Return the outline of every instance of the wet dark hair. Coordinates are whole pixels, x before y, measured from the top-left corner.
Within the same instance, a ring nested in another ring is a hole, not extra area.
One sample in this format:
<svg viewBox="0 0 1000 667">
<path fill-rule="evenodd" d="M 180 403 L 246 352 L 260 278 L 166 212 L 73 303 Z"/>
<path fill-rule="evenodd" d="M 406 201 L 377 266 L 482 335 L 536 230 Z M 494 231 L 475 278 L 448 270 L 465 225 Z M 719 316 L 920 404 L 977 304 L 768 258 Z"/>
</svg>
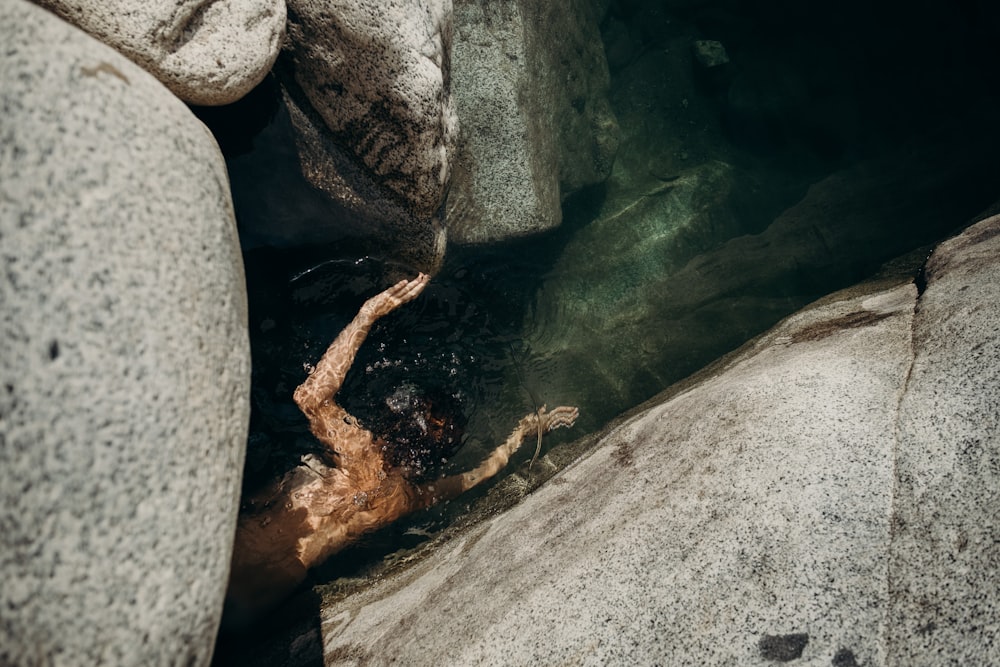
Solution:
<svg viewBox="0 0 1000 667">
<path fill-rule="evenodd" d="M 381 442 L 386 463 L 391 466 L 403 469 L 407 477 L 413 481 L 423 481 L 434 478 L 440 471 L 445 462 L 461 448 L 467 420 L 458 397 L 445 391 L 423 389 L 411 384 L 404 384 L 396 389 L 375 412 L 368 427 Z"/>
</svg>

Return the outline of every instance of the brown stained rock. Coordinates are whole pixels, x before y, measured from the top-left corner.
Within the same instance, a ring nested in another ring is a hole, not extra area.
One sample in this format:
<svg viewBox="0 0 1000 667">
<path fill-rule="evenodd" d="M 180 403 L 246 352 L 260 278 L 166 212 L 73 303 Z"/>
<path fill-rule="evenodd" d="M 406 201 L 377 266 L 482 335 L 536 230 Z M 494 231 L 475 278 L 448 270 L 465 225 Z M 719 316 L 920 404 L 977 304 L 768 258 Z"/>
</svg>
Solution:
<svg viewBox="0 0 1000 667">
<path fill-rule="evenodd" d="M 451 94 L 451 61 L 452 17 L 449 3 L 442 0 L 405 0 L 332 3 L 321 0 L 292 0 L 289 5 L 288 37 L 279 71 L 284 84 L 301 93 L 299 104 L 316 112 L 332 142 L 361 164 L 373 180 L 399 197 L 416 219 L 427 221 L 440 209 L 450 174 L 452 153 L 458 130 Z"/>
</svg>

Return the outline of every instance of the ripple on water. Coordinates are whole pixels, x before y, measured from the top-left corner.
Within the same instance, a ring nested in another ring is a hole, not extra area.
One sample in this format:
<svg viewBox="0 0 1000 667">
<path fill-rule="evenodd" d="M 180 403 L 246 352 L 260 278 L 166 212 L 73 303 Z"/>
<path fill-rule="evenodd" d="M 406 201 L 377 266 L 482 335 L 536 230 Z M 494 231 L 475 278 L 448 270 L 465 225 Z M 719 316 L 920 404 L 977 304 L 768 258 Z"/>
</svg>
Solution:
<svg viewBox="0 0 1000 667">
<path fill-rule="evenodd" d="M 519 418 L 533 409 L 535 400 L 527 387 L 553 363 L 552 357 L 534 357 L 519 336 L 537 277 L 533 264 L 494 256 L 472 261 L 456 261 L 431 282 L 420 298 L 377 322 L 361 348 L 337 400 L 364 424 L 374 422 L 400 388 L 409 387 L 454 399 L 468 420 L 464 445 L 443 470 L 450 473 L 473 466 L 506 437 Z M 303 264 L 290 253 L 273 250 L 258 250 L 247 254 L 248 280 L 251 284 L 251 335 L 254 357 L 253 408 L 246 488 L 251 489 L 294 465 L 303 453 L 321 447 L 309 435 L 307 425 L 290 396 L 331 342 L 356 313 L 364 300 L 411 271 L 376 259 L 327 259 Z"/>
</svg>

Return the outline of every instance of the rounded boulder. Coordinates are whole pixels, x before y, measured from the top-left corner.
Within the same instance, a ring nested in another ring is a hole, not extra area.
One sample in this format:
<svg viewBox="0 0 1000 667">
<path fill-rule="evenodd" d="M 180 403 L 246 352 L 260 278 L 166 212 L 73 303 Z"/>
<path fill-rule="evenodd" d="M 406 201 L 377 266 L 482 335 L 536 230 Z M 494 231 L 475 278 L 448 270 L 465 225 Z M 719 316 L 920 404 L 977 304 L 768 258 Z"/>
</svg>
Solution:
<svg viewBox="0 0 1000 667">
<path fill-rule="evenodd" d="M 213 138 L 187 108 L 151 76 L 118 53 L 34 5 L 20 0 L 0 0 L 0 40 L 5 45 L 0 74 L 0 333 L 0 597 L 0 664 L 209 664 L 224 597 L 237 511 L 248 421 L 249 366 L 244 279 L 225 167 Z"/>
<path fill-rule="evenodd" d="M 122 53 L 150 72 L 179 97 L 190 103 L 200 105 L 222 105 L 237 101 L 263 80 L 277 59 L 285 29 L 286 9 L 284 0 L 176 0 L 165 2 L 146 2 L 142 0 L 38 0 L 37 4 L 45 7 Z"/>
</svg>

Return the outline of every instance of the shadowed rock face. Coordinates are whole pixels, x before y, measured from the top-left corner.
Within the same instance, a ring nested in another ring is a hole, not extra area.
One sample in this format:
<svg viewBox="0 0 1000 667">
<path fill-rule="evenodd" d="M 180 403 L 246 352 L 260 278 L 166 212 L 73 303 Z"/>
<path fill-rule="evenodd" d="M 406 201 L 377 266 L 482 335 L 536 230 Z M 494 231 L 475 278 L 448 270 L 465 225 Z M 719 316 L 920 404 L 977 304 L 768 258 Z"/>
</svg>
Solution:
<svg viewBox="0 0 1000 667">
<path fill-rule="evenodd" d="M 151 2 L 144 0 L 39 0 L 37 4 L 44 6 L 119 51 L 150 72 L 180 98 L 193 104 L 208 105 L 228 104 L 241 98 L 264 79 L 277 57 L 285 27 L 286 12 L 284 0 L 176 0 L 168 2 Z"/>
<path fill-rule="evenodd" d="M 366 229 L 365 233 L 380 240 L 389 252 L 425 271 L 436 271 L 444 254 L 445 234 L 439 215 L 449 178 L 457 125 L 450 91 L 451 3 L 446 0 L 408 0 L 389 2 L 332 3 L 320 0 L 293 0 L 289 5 L 288 37 L 277 71 L 292 124 L 301 170 L 306 180 L 329 199 L 332 207 L 349 220 L 344 224 Z"/>
<path fill-rule="evenodd" d="M 810 664 L 993 664 L 1000 658 L 1000 649 L 984 629 L 1000 621 L 993 582 L 1000 574 L 995 554 L 1000 398 L 1000 217 L 995 216 L 940 246 L 927 264 L 926 289 L 895 281 L 863 285 L 838 293 L 794 315 L 686 385 L 604 431 L 594 450 L 508 511 L 449 541 L 413 568 L 323 610 L 322 633 L 327 659 L 404 660 L 411 664 L 462 663 L 556 664 L 565 662 L 765 665 L 802 659 Z"/>
<path fill-rule="evenodd" d="M 450 160 L 457 129 L 450 88 L 452 24 L 451 3 L 446 0 L 397 0 L 390 2 L 367 1 L 337 4 L 321 0 L 293 0 L 289 4 L 288 42 L 283 63 L 288 84 L 292 80 L 323 122 L 333 141 L 354 155 L 379 182 L 405 200 L 416 217 L 425 220 L 433 216 L 441 204 L 450 173 Z"/>
<path fill-rule="evenodd" d="M 34 5 L 18 0 L 1 0 L 0 9 L 2 136 L 0 153 L 0 557 L 0 664 L 206 665 L 210 659 L 222 609 L 247 435 L 250 366 L 244 280 L 225 167 L 212 136 L 181 102 L 150 75 L 117 52 Z"/>
</svg>

